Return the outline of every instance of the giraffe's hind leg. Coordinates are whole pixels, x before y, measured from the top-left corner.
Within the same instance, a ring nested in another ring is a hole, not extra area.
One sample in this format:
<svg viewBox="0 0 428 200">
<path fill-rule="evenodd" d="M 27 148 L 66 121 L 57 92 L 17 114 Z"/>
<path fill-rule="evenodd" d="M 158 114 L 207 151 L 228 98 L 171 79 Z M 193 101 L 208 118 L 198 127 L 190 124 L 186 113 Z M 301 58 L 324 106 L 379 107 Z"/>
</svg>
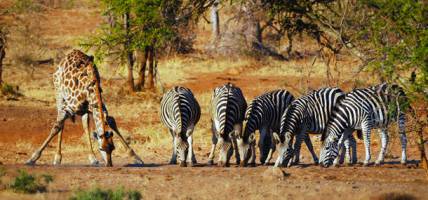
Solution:
<svg viewBox="0 0 428 200">
<path fill-rule="evenodd" d="M 26 164 L 29 165 L 34 165 L 39 158 L 40 158 L 41 154 L 46 147 L 53 138 L 55 136 L 63 129 L 65 120 L 69 117 L 67 113 L 64 111 L 59 111 L 58 113 L 57 120 L 51 130 L 49 135 L 43 143 L 40 148 L 35 151 L 32 155 L 30 159 L 26 161 Z"/>
<path fill-rule="evenodd" d="M 98 165 L 99 163 L 99 162 L 96 158 L 95 154 L 93 150 L 92 141 L 92 139 L 89 127 L 89 121 L 90 119 L 88 114 L 84 114 L 82 117 L 82 125 L 86 135 L 88 136 L 88 140 L 90 151 L 89 156 L 88 154 L 88 158 L 89 160 L 91 165 Z"/>
<path fill-rule="evenodd" d="M 132 156 L 134 159 L 135 164 L 139 164 L 141 165 L 145 163 L 142 160 L 134 151 L 126 142 L 120 133 L 118 129 L 114 118 L 110 116 L 107 116 L 107 122 L 110 128 L 116 133 L 119 138 L 121 142 L 127 150 L 129 156 Z"/>
</svg>

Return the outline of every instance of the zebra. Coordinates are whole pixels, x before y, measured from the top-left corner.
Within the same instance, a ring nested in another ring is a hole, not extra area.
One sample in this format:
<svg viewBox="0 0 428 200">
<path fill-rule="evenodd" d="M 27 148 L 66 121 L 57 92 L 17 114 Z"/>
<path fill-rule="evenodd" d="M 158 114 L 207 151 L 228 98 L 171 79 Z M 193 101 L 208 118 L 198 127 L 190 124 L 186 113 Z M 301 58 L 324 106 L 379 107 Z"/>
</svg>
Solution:
<svg viewBox="0 0 428 200">
<path fill-rule="evenodd" d="M 245 166 L 249 159 L 251 165 L 255 166 L 255 131 L 259 129 L 260 135 L 259 143 L 260 159 L 260 163 L 268 164 L 275 149 L 275 144 L 272 140 L 272 132 L 279 132 L 280 126 L 280 120 L 283 112 L 291 103 L 294 99 L 294 96 L 286 90 L 275 90 L 263 94 L 257 97 L 251 102 L 246 111 L 246 118 L 245 116 L 246 124 L 243 134 L 238 136 L 237 141 L 241 162 L 241 166 Z"/>
<path fill-rule="evenodd" d="M 280 130 L 279 134 L 275 133 L 273 135 L 277 142 L 277 146 L 279 153 L 275 166 L 297 164 L 299 161 L 300 148 L 303 138 L 313 158 L 315 164 L 318 164 L 318 159 L 313 149 L 308 133 L 322 134 L 327 124 L 331 112 L 335 104 L 344 96 L 344 92 L 338 88 L 323 88 L 312 92 L 293 101 L 283 114 L 281 118 Z M 352 140 L 348 144 L 353 145 L 355 150 L 356 142 L 351 136 L 348 140 Z M 294 146 L 294 153 L 293 151 L 291 146 L 293 142 L 293 136 L 296 135 L 296 140 Z M 291 163 L 290 158 L 294 155 L 294 159 Z"/>
<path fill-rule="evenodd" d="M 163 123 L 169 130 L 173 140 L 173 149 L 170 164 L 176 164 L 178 158 L 180 166 L 185 167 L 187 161 L 190 167 L 197 163 L 197 161 L 193 149 L 193 138 L 192 134 L 197 123 L 198 123 L 201 114 L 200 107 L 191 90 L 185 87 L 175 86 L 164 94 L 161 101 L 161 120 Z"/>
<path fill-rule="evenodd" d="M 396 120 L 398 124 L 402 150 L 401 161 L 402 165 L 406 163 L 406 151 L 407 139 L 405 131 L 405 116 L 404 112 L 409 106 L 408 98 L 401 87 L 395 84 L 382 83 L 378 85 L 367 88 L 359 89 L 355 89 L 347 95 L 341 102 L 336 105 L 337 111 L 333 113 L 331 118 L 327 126 L 325 136 L 326 138 L 323 145 L 320 156 L 320 162 L 322 166 L 326 167 L 330 166 L 337 155 L 341 144 L 339 137 L 349 135 L 351 131 L 356 130 L 362 131 L 365 145 L 365 159 L 362 165 L 367 166 L 371 160 L 370 150 L 370 139 L 371 129 L 376 128 L 380 128 L 381 144 L 381 150 L 375 164 L 378 165 L 383 163 L 389 137 L 387 131 L 387 126 L 392 122 Z"/>
<path fill-rule="evenodd" d="M 247 103 L 241 89 L 230 83 L 228 83 L 214 89 L 214 90 L 211 102 L 212 128 L 212 147 L 209 155 L 208 164 L 210 165 L 214 164 L 213 160 L 217 143 L 220 147 L 219 159 L 218 166 L 229 166 L 229 161 L 234 151 L 237 164 L 241 163 L 236 143 L 236 136 L 241 134 L 242 130 L 242 125 L 244 120 Z"/>
</svg>

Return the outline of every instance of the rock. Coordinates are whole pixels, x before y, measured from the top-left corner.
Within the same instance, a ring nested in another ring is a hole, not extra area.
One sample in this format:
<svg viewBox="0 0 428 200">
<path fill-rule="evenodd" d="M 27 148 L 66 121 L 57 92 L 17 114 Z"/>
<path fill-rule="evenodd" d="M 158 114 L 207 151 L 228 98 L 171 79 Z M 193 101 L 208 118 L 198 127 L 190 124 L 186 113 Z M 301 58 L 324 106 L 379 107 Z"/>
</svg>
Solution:
<svg viewBox="0 0 428 200">
<path fill-rule="evenodd" d="M 278 167 L 270 167 L 263 173 L 263 177 L 270 180 L 284 180 L 285 178 L 286 177 L 290 175 L 286 173 L 285 172 L 285 171 Z"/>
</svg>

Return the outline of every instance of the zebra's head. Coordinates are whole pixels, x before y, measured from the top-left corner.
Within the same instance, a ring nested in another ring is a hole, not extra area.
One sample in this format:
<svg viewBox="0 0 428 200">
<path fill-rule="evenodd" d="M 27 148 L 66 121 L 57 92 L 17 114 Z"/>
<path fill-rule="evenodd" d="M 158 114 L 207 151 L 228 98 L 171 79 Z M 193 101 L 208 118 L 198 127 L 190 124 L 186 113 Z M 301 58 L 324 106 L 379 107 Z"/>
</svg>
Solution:
<svg viewBox="0 0 428 200">
<path fill-rule="evenodd" d="M 250 145 L 256 144 L 255 143 L 255 134 L 250 134 L 247 140 L 245 140 L 242 136 L 238 136 L 237 139 L 237 147 L 239 152 L 241 163 L 239 164 L 243 167 L 247 165 L 248 161 L 251 156 Z"/>
<path fill-rule="evenodd" d="M 294 154 L 293 151 L 291 144 L 293 143 L 293 136 L 291 133 L 287 132 L 288 133 L 284 134 L 273 133 L 274 142 L 276 143 L 276 147 L 278 151 L 278 157 L 275 163 L 275 167 L 284 166 L 286 166 L 291 159 Z"/>
<path fill-rule="evenodd" d="M 322 146 L 322 148 L 320 154 L 320 158 L 319 162 L 321 166 L 326 167 L 328 167 L 332 165 L 334 161 L 334 160 L 338 155 L 338 150 L 339 152 L 338 145 L 338 139 L 336 139 L 332 137 L 327 137 Z"/>
<path fill-rule="evenodd" d="M 189 146 L 187 142 L 188 141 L 183 138 L 182 138 L 180 134 L 176 134 L 175 137 L 174 142 L 175 140 L 175 145 L 176 149 L 175 149 L 180 166 L 184 167 L 185 165 L 186 167 L 186 159 L 188 151 L 188 146 Z"/>
<path fill-rule="evenodd" d="M 233 153 L 233 149 L 231 139 L 231 137 L 227 137 L 225 138 L 221 136 L 220 136 L 218 140 L 218 144 L 220 149 L 219 156 L 219 160 L 218 165 L 222 167 L 228 166 L 229 164 L 230 159 Z"/>
</svg>

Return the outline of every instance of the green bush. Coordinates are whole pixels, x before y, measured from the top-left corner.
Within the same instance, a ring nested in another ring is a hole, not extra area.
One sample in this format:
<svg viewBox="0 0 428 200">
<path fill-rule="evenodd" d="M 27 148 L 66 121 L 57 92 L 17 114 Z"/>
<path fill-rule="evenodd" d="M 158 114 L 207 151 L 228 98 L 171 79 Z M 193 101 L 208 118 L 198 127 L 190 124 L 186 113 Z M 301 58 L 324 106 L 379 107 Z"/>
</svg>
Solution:
<svg viewBox="0 0 428 200">
<path fill-rule="evenodd" d="M 10 84 L 6 83 L 4 83 L 0 85 L 0 93 L 2 96 L 13 97 L 15 98 L 21 96 L 21 94 L 19 92 L 19 88 L 18 86 L 14 86 Z"/>
<path fill-rule="evenodd" d="M 42 175 L 39 177 L 29 174 L 26 171 L 22 170 L 18 170 L 19 175 L 17 176 L 10 186 L 11 189 L 15 192 L 24 193 L 28 193 L 45 192 L 47 184 L 53 181 L 53 177 L 49 175 Z M 44 183 L 40 183 L 40 179 L 43 179 Z"/>
<path fill-rule="evenodd" d="M 139 191 L 132 190 L 125 192 L 122 187 L 115 190 L 107 189 L 109 190 L 103 190 L 99 188 L 93 188 L 95 189 L 87 190 L 80 190 L 75 193 L 74 196 L 69 199 L 72 200 L 125 200 L 123 199 L 130 200 L 140 200 L 142 197 Z"/>
</svg>

